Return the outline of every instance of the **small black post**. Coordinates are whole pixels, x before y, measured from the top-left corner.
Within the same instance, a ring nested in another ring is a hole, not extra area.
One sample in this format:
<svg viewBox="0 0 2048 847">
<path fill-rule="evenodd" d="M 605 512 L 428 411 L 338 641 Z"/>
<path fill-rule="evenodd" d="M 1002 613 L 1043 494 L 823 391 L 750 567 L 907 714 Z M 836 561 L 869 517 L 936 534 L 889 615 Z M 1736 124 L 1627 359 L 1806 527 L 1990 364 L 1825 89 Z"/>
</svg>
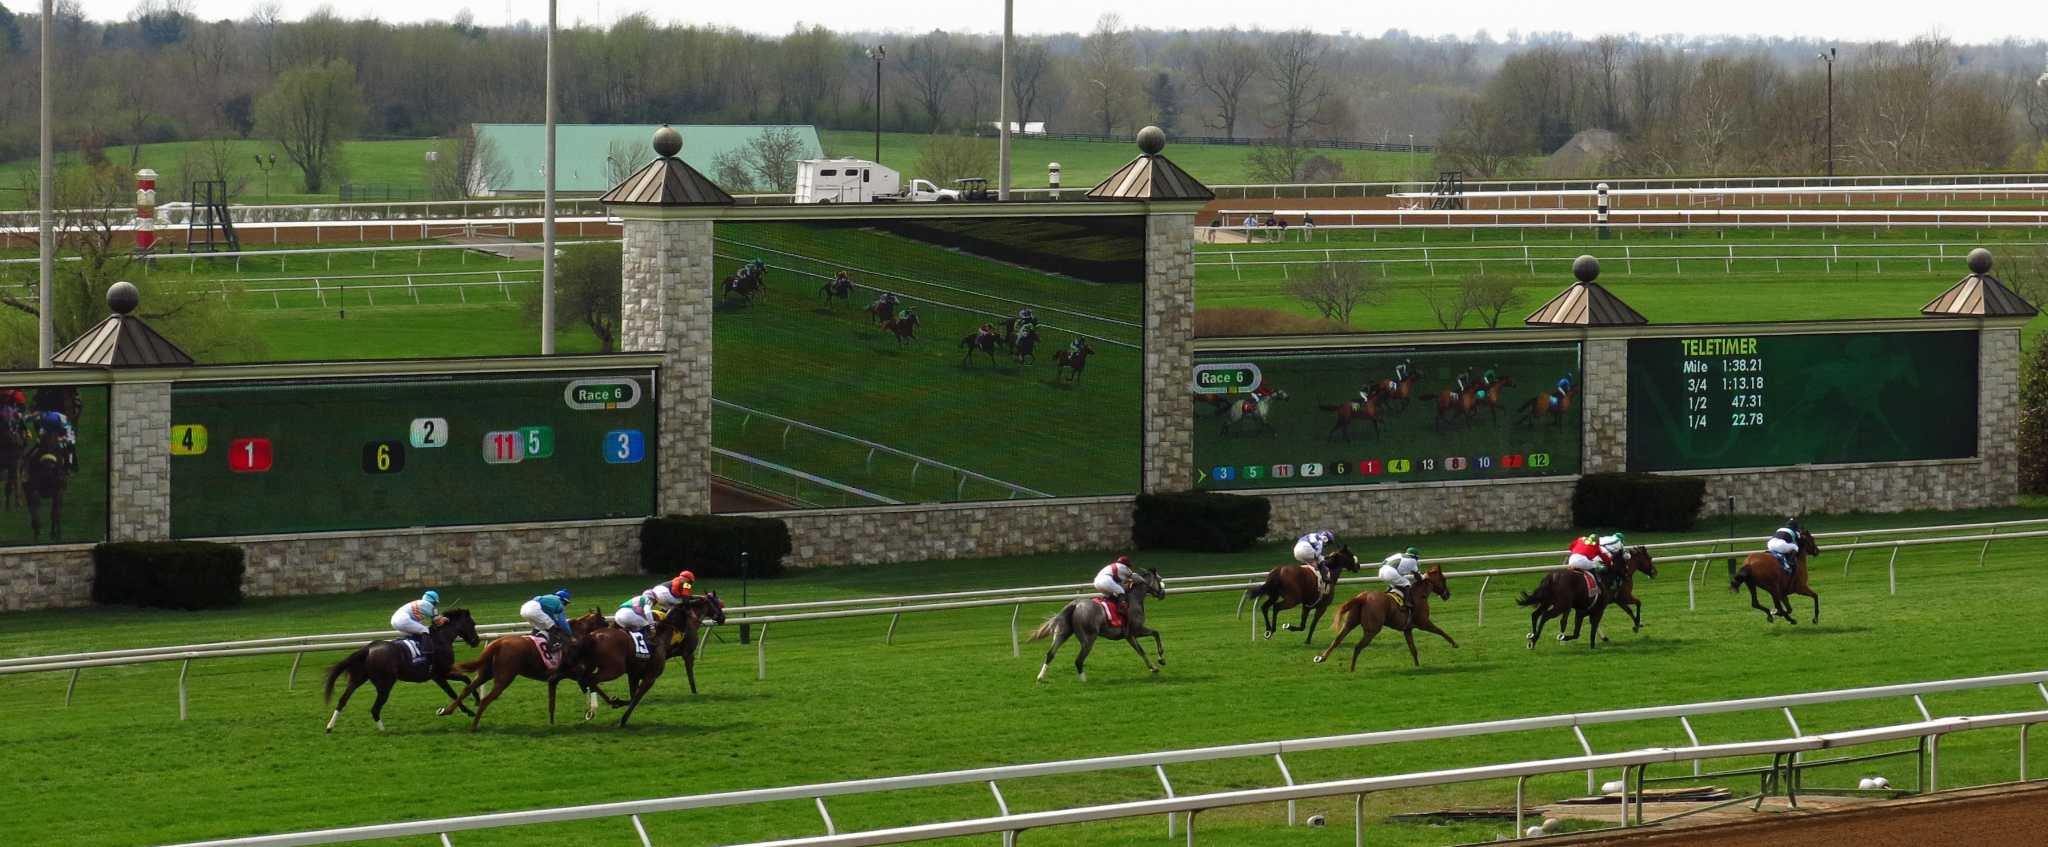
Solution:
<svg viewBox="0 0 2048 847">
<path fill-rule="evenodd" d="M 740 555 L 740 567 L 742 575 L 742 607 L 747 606 L 747 595 L 749 576 L 749 553 L 743 550 Z M 740 643 L 744 645 L 750 643 L 750 625 L 744 623 L 740 625 L 739 634 Z"/>
</svg>

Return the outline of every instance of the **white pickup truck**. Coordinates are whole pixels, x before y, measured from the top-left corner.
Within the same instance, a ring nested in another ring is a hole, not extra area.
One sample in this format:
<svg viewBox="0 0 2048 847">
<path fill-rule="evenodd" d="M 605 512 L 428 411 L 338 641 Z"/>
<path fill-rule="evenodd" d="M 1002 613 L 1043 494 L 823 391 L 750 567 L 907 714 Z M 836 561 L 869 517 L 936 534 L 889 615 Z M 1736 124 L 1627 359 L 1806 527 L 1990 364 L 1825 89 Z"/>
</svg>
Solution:
<svg viewBox="0 0 2048 847">
<path fill-rule="evenodd" d="M 844 158 L 804 160 L 800 162 L 794 202 L 805 204 L 881 202 L 955 202 L 961 199 L 960 191 L 939 188 L 926 179 L 911 179 L 908 191 L 903 190 L 901 176 L 897 171 L 868 160 Z"/>
</svg>

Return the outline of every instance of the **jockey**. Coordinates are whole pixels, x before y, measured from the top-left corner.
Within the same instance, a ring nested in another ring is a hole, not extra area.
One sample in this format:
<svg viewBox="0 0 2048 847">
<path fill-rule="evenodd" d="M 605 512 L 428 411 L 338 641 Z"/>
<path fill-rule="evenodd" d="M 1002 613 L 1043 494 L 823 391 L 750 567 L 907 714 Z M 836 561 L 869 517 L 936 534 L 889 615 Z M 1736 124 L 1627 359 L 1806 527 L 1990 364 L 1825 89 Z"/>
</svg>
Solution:
<svg viewBox="0 0 2048 847">
<path fill-rule="evenodd" d="M 1799 540 L 1803 529 L 1796 517 L 1788 517 L 1784 525 L 1770 536 L 1766 543 L 1767 551 L 1777 558 L 1788 574 L 1796 573 L 1794 559 L 1800 552 Z"/>
<path fill-rule="evenodd" d="M 897 313 L 896 318 L 899 322 L 905 322 L 910 321 L 915 318 L 914 308 L 906 306 Z"/>
<path fill-rule="evenodd" d="M 1387 584 L 1389 594 L 1395 594 L 1405 606 L 1412 604 L 1414 587 L 1420 574 L 1419 547 L 1409 546 L 1402 551 L 1389 555 L 1383 561 L 1377 576 Z"/>
<path fill-rule="evenodd" d="M 992 324 L 985 322 L 979 326 L 976 337 L 978 343 L 985 343 L 994 337 L 995 333 Z"/>
<path fill-rule="evenodd" d="M 1293 557 L 1304 566 L 1314 566 L 1320 564 L 1326 555 L 1326 550 L 1335 540 L 1334 532 L 1323 530 L 1308 533 L 1298 539 L 1293 549 Z"/>
<path fill-rule="evenodd" d="M 1454 383 L 1454 392 L 1461 396 L 1467 392 L 1472 380 L 1471 369 L 1468 367 L 1456 375 Z"/>
<path fill-rule="evenodd" d="M 629 632 L 645 633 L 654 625 L 655 611 L 659 604 L 650 593 L 641 593 L 620 604 L 615 611 L 613 617 L 614 625 Z"/>
<path fill-rule="evenodd" d="M 1083 337 L 1076 335 L 1071 340 L 1067 352 L 1072 356 L 1080 356 L 1086 348 L 1086 343 Z"/>
<path fill-rule="evenodd" d="M 1026 326 L 1037 322 L 1032 309 L 1027 306 L 1019 309 L 1016 319 L 1016 326 L 1020 331 Z"/>
<path fill-rule="evenodd" d="M 390 626 L 400 634 L 414 639 L 424 647 L 431 627 L 445 622 L 438 612 L 439 594 L 432 589 L 424 592 L 419 600 L 409 602 L 396 609 L 390 620 Z"/>
<path fill-rule="evenodd" d="M 843 291 L 852 289 L 852 282 L 849 273 L 845 270 L 839 270 L 834 277 L 833 284 L 834 289 Z"/>
<path fill-rule="evenodd" d="M 1613 554 L 1609 552 L 1602 538 L 1596 534 L 1574 539 L 1571 545 L 1565 566 L 1570 569 L 1588 572 L 1598 575 L 1604 574 L 1606 566 L 1612 564 Z M 1614 538 L 1619 539 L 1621 533 L 1617 533 Z"/>
<path fill-rule="evenodd" d="M 694 573 L 687 569 L 679 572 L 676 577 L 666 582 L 658 584 L 644 592 L 654 599 L 660 608 L 666 612 L 686 602 L 693 595 Z"/>
<path fill-rule="evenodd" d="M 571 595 L 565 587 L 552 593 L 537 596 L 523 603 L 519 611 L 520 617 L 531 625 L 535 635 L 544 637 L 551 650 L 558 650 L 573 634 L 566 616 L 567 604 Z"/>
<path fill-rule="evenodd" d="M 1093 582 L 1094 589 L 1107 597 L 1122 610 L 1128 611 L 1125 583 L 1135 578 L 1136 574 L 1131 565 L 1131 561 L 1129 555 L 1121 555 L 1099 571 Z"/>
<path fill-rule="evenodd" d="M 897 309 L 898 300 L 894 292 L 884 291 L 877 300 L 875 305 L 878 311 L 885 315 L 894 315 Z"/>
<path fill-rule="evenodd" d="M 1499 370 L 1499 366 L 1495 363 L 1483 371 L 1480 377 L 1480 385 L 1482 389 L 1497 383 L 1500 379 Z"/>
</svg>

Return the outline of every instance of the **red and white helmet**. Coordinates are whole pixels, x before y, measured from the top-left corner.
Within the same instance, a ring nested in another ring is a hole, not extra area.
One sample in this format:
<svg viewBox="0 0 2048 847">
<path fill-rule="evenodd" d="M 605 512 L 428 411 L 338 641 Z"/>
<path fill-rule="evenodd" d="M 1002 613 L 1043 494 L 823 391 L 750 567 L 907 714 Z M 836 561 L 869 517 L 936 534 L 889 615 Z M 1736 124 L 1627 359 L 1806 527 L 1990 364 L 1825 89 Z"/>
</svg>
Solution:
<svg viewBox="0 0 2048 847">
<path fill-rule="evenodd" d="M 696 577 L 692 571 L 686 569 L 681 571 L 677 574 L 677 578 L 687 582 L 694 582 Z"/>
<path fill-rule="evenodd" d="M 1114 560 L 1114 564 L 1129 566 L 1133 563 L 1128 555 L 1120 555 Z"/>
</svg>

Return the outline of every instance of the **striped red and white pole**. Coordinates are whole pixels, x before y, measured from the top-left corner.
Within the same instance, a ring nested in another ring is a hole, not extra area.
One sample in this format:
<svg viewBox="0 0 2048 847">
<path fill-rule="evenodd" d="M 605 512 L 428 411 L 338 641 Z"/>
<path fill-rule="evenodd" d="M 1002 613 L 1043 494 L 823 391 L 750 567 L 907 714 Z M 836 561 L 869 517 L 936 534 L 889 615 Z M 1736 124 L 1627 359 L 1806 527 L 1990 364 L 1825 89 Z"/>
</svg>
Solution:
<svg viewBox="0 0 2048 847">
<path fill-rule="evenodd" d="M 152 169 L 145 168 L 136 173 L 136 210 L 137 224 L 135 233 L 137 250 L 142 253 L 152 249 L 156 241 L 155 222 L 157 173 Z"/>
</svg>

